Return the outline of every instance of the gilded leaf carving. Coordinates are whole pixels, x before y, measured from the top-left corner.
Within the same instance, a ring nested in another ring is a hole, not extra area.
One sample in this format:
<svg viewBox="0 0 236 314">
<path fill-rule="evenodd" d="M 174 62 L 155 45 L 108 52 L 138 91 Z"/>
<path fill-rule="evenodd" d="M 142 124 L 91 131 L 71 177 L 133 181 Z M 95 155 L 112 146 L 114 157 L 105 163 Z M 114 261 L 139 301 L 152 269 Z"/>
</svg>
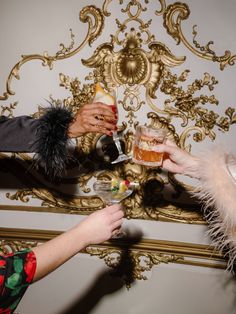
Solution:
<svg viewBox="0 0 236 314">
<path fill-rule="evenodd" d="M 159 253 L 151 252 L 145 252 L 133 250 L 119 249 L 113 248 L 109 248 L 87 247 L 86 252 L 93 256 L 97 256 L 101 259 L 103 259 L 106 265 L 114 270 L 113 274 L 122 278 L 125 282 L 127 288 L 129 289 L 132 283 L 136 280 L 148 280 L 146 273 L 150 271 L 156 265 L 163 263 L 168 264 L 166 263 L 174 262 L 183 261 L 185 257 L 172 254 Z"/>
<path fill-rule="evenodd" d="M 216 54 L 210 47 L 214 42 L 210 41 L 205 45 L 200 45 L 196 39 L 197 33 L 196 29 L 196 25 L 193 26 L 193 44 L 189 43 L 189 42 L 183 34 L 181 25 L 182 21 L 187 19 L 190 14 L 190 10 L 187 4 L 179 2 L 175 2 L 167 7 L 163 15 L 164 19 L 164 24 L 163 24 L 167 31 L 169 35 L 173 37 L 176 40 L 177 44 L 183 43 L 190 51 L 199 57 L 208 60 L 219 63 L 221 70 L 224 70 L 226 65 L 233 66 L 235 63 L 236 55 L 232 55 L 232 53 L 228 50 L 225 51 L 224 55 L 218 57 Z"/>
<path fill-rule="evenodd" d="M 56 106 L 62 104 L 75 112 L 84 104 L 92 101 L 94 94 L 94 84 L 100 82 L 108 92 L 115 87 L 118 91 L 118 109 L 124 113 L 124 118 L 120 124 L 118 130 L 125 153 L 131 156 L 136 126 L 144 123 L 155 128 L 165 128 L 169 138 L 182 148 L 191 151 L 190 139 L 196 142 L 204 141 L 207 137 L 213 141 L 217 135 L 216 129 L 227 133 L 236 120 L 235 108 L 227 107 L 223 116 L 216 111 L 220 104 L 213 90 L 220 81 L 207 71 L 201 78 L 196 78 L 189 82 L 190 68 L 177 75 L 174 69 L 184 65 L 186 56 L 178 56 L 164 43 L 156 40 L 155 35 L 151 31 L 152 20 L 148 20 L 141 15 L 149 9 L 149 0 L 142 2 L 137 0 L 117 3 L 124 18 L 116 19 L 116 29 L 110 36 L 110 40 L 106 39 L 100 45 L 95 46 L 96 39 L 102 35 L 106 19 L 113 13 L 109 11 L 110 0 L 105 0 L 101 9 L 95 6 L 87 6 L 80 11 L 80 21 L 88 24 L 88 33 L 81 44 L 75 49 L 75 37 L 71 29 L 71 41 L 69 45 L 61 44 L 59 51 L 52 56 L 39 54 L 24 56 L 13 68 L 8 77 L 6 91 L 0 100 L 5 100 L 14 93 L 11 89 L 11 82 L 13 78 L 19 79 L 21 66 L 28 61 L 40 60 L 52 70 L 53 63 L 75 55 L 88 45 L 95 47 L 88 58 L 81 61 L 88 72 L 85 78 L 89 83 L 84 85 L 78 77 L 73 78 L 63 73 L 59 73 L 59 85 L 70 93 L 69 97 L 61 100 L 49 99 Z M 30 197 L 40 199 L 46 208 L 64 208 L 69 213 L 83 214 L 105 206 L 102 200 L 92 192 L 91 183 L 103 169 L 107 177 L 120 177 L 141 183 L 132 195 L 123 202 L 126 218 L 134 218 L 184 222 L 189 223 L 204 223 L 198 204 L 180 201 L 181 197 L 191 191 L 192 187 L 180 182 L 175 176 L 160 169 L 149 168 L 136 164 L 130 160 L 114 166 L 110 162 L 115 159 L 117 152 L 112 141 L 100 134 L 89 133 L 77 139 L 72 156 L 77 162 L 68 166 L 68 174 L 61 183 L 67 186 L 73 183 L 81 193 L 71 195 L 57 187 L 49 189 L 43 180 L 36 179 L 33 172 L 27 175 L 32 181 L 38 183 L 35 188 L 28 187 L 15 193 L 6 193 L 7 197 L 12 200 L 18 200 L 25 203 L 29 202 Z M 167 6 L 165 0 L 160 0 L 156 2 L 155 18 L 163 19 L 163 25 L 168 34 L 175 39 L 177 44 L 183 44 L 194 54 L 204 59 L 219 63 L 222 70 L 228 65 L 233 65 L 235 57 L 228 50 L 223 56 L 217 57 L 211 47 L 212 41 L 201 46 L 196 39 L 196 26 L 193 27 L 193 44 L 188 42 L 182 31 L 181 23 L 190 17 L 190 9 L 186 3 L 175 2 Z M 13 116 L 16 102 L 2 108 L 2 113 Z M 44 111 L 40 106 L 38 111 L 32 115 L 37 118 Z M 16 159 L 30 160 L 26 155 L 18 154 Z M 171 189 L 170 198 L 166 197 L 166 189 Z M 160 102 L 160 95 L 164 101 Z"/>
<path fill-rule="evenodd" d="M 124 280 L 127 288 L 131 287 L 132 283 L 137 280 L 147 280 L 154 267 L 163 264 L 167 264 L 174 263 L 217 268 L 225 268 L 226 264 L 225 258 L 212 247 L 204 245 L 169 241 L 153 240 L 149 240 L 141 239 L 141 235 L 136 234 L 131 236 L 127 234 L 127 238 L 123 239 L 114 239 L 99 245 L 86 247 L 81 253 L 85 253 L 91 256 L 104 260 L 105 264 L 112 270 L 111 275 L 119 277 Z M 58 231 L 23 229 L 16 229 L 0 228 L 0 253 L 5 254 L 14 253 L 21 250 L 30 249 L 52 239 L 62 233 Z"/>
</svg>

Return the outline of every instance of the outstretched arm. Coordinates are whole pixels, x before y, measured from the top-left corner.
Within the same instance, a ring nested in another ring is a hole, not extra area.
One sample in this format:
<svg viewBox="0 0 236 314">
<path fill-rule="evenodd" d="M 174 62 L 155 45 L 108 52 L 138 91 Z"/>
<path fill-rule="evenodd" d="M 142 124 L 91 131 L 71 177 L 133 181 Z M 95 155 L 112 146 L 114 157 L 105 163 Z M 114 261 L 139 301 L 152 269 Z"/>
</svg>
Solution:
<svg viewBox="0 0 236 314">
<path fill-rule="evenodd" d="M 88 245 L 101 243 L 111 238 L 121 226 L 122 222 L 123 212 L 120 207 L 120 205 L 114 205 L 97 211 L 91 214 L 79 224 L 66 232 L 43 244 L 36 247 L 33 250 L 36 256 L 37 264 L 35 275 L 33 281 L 39 280 L 56 269 Z"/>
<path fill-rule="evenodd" d="M 210 214 L 206 216 L 209 226 L 209 232 L 216 247 L 225 254 L 226 251 L 229 257 L 228 268 L 232 270 L 236 256 L 236 197 L 236 157 L 229 154 L 215 147 L 209 149 L 203 153 L 199 154 L 199 157 L 195 157 L 181 149 L 171 142 L 167 141 L 167 144 L 159 145 L 156 151 L 165 152 L 165 157 L 163 163 L 163 168 L 174 173 L 185 174 L 199 179 L 199 183 L 191 193 L 197 198 L 202 201 L 205 206 L 205 209 L 208 209 Z"/>
<path fill-rule="evenodd" d="M 102 242 L 109 239 L 121 226 L 123 214 L 119 205 L 114 205 L 98 211 L 90 215 L 80 223 L 66 232 L 43 244 L 31 250 L 26 250 L 20 251 L 14 254 L 0 255 L 0 313 L 12 313 L 18 304 L 30 284 L 42 278 L 50 273 L 88 245 Z"/>
<path fill-rule="evenodd" d="M 116 130 L 117 117 L 114 107 L 100 103 L 86 104 L 79 109 L 74 117 L 71 111 L 64 107 L 53 107 L 47 108 L 46 112 L 38 120 L 28 116 L 23 116 L 14 118 L 10 118 L 2 116 L 0 118 L 0 152 L 32 152 L 36 153 L 35 161 L 42 167 L 49 178 L 62 177 L 68 162 L 68 152 L 67 150 L 70 138 L 78 137 L 88 132 L 93 132 L 105 134 L 111 136 L 113 131 Z M 98 119 L 101 115 L 104 119 Z"/>
</svg>

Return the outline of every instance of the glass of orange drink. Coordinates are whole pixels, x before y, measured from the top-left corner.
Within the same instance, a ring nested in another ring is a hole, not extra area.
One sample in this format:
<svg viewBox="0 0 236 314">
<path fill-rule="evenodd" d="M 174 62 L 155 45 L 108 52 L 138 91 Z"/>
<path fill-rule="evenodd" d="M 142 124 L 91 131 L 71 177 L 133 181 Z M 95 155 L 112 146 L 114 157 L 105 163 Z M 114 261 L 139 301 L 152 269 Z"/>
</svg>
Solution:
<svg viewBox="0 0 236 314">
<path fill-rule="evenodd" d="M 134 142 L 133 147 L 133 161 L 136 163 L 148 166 L 161 166 L 163 158 L 163 153 L 155 151 L 156 146 L 160 144 L 165 142 L 166 136 L 166 130 L 162 128 L 158 129 L 153 128 L 148 126 L 137 126 L 135 134 Z"/>
</svg>

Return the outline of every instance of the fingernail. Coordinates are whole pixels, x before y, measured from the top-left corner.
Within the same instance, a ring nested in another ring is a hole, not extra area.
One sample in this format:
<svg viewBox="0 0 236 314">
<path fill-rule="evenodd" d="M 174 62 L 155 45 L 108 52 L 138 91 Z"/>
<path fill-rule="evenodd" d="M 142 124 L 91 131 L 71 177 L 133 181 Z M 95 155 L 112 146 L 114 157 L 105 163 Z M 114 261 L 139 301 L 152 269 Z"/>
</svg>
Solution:
<svg viewBox="0 0 236 314">
<path fill-rule="evenodd" d="M 112 105 L 111 107 L 113 112 L 116 113 L 117 111 L 117 109 L 115 105 Z"/>
</svg>

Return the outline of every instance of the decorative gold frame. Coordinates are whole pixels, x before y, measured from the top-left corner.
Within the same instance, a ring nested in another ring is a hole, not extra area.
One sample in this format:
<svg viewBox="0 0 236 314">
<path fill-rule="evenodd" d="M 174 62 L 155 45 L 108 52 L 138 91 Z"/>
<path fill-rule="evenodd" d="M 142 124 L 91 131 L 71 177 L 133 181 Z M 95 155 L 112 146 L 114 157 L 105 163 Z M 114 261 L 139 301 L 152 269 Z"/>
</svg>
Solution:
<svg viewBox="0 0 236 314">
<path fill-rule="evenodd" d="M 117 239 L 94 246 L 90 246 L 81 252 L 103 259 L 107 266 L 114 270 L 114 274 L 123 278 L 128 289 L 134 280 L 147 280 L 146 274 L 156 265 L 174 263 L 196 266 L 226 269 L 226 262 L 222 255 L 215 251 L 213 247 L 207 245 L 203 245 L 179 242 L 172 241 L 150 240 L 143 239 L 140 241 L 134 238 L 127 239 Z M 57 231 L 42 230 L 0 228 L 0 251 L 6 254 L 33 247 L 39 244 L 49 240 L 61 233 Z"/>
<path fill-rule="evenodd" d="M 94 83 L 101 81 L 108 91 L 115 87 L 124 90 L 123 95 L 118 101 L 120 108 L 126 112 L 126 120 L 120 127 L 119 131 L 123 133 L 123 145 L 127 154 L 131 154 L 135 128 L 139 123 L 137 115 L 145 102 L 152 111 L 147 112 L 147 123 L 155 128 L 166 128 L 168 136 L 182 148 L 190 151 L 192 146 L 186 142 L 190 135 L 196 143 L 202 141 L 207 137 L 214 140 L 216 136 L 215 127 L 227 133 L 236 120 L 235 109 L 230 107 L 226 109 L 224 116 L 220 116 L 212 110 L 206 109 L 205 104 L 217 105 L 218 101 L 215 95 L 202 94 L 196 97 L 195 93 L 205 89 L 212 92 L 218 81 L 207 72 L 202 79 L 196 79 L 186 88 L 182 87 L 183 82 L 187 81 L 190 70 L 186 69 L 178 76 L 172 73 L 170 68 L 183 64 L 186 56 L 175 56 L 165 44 L 155 40 L 155 35 L 150 32 L 151 21 L 143 21 L 142 13 L 148 9 L 148 0 L 143 4 L 138 0 L 129 1 L 127 5 L 120 0 L 121 12 L 127 15 L 123 22 L 116 20 L 117 28 L 116 33 L 111 35 L 111 40 L 98 46 L 92 56 L 86 60 L 82 60 L 83 65 L 94 70 L 86 77 L 93 82 L 82 86 L 78 78 L 72 79 L 64 74 L 60 74 L 60 85 L 71 91 L 71 97 L 61 101 L 75 112 L 78 108 L 92 99 L 94 91 Z M 125 177 L 133 181 L 139 181 L 140 186 L 131 197 L 124 201 L 125 214 L 127 218 L 136 218 L 183 222 L 188 223 L 204 223 L 197 204 L 181 203 L 178 198 L 183 191 L 191 191 L 191 187 L 179 181 L 171 174 L 166 174 L 159 169 L 146 168 L 129 161 L 110 168 L 108 159 L 105 177 Z M 76 183 L 87 196 L 69 197 L 54 189 L 48 189 L 46 184 L 38 181 L 33 172 L 27 178 L 40 187 L 21 190 L 14 193 L 5 195 L 10 199 L 27 203 L 30 197 L 41 199 L 43 205 L 49 211 L 59 211 L 63 210 L 68 213 L 84 214 L 105 206 L 101 199 L 93 195 L 88 195 L 91 191 L 87 184 L 91 179 L 99 174 L 94 168 L 94 164 L 105 163 L 94 151 L 101 136 L 97 134 L 88 134 L 78 139 L 77 144 L 78 160 L 80 155 L 88 157 L 84 163 L 81 159 L 81 164 L 88 171 L 76 179 Z M 80 13 L 80 21 L 88 24 L 88 31 L 86 37 L 78 47 L 74 48 L 74 35 L 71 30 L 71 44 L 67 47 L 61 43 L 61 49 L 52 56 L 45 54 L 23 55 L 21 60 L 12 68 L 6 83 L 6 91 L 0 96 L 0 100 L 4 101 L 14 94 L 11 84 L 13 78 L 20 79 L 20 69 L 25 63 L 35 60 L 41 60 L 43 66 L 47 66 L 52 70 L 54 62 L 69 58 L 80 52 L 87 44 L 91 45 L 102 33 L 105 23 L 105 19 L 110 15 L 109 8 L 110 0 L 105 0 L 101 8 L 91 5 L 82 9 Z M 177 46 L 181 43 L 191 52 L 199 57 L 219 64 L 222 71 L 227 65 L 232 66 L 236 57 L 227 50 L 224 55 L 219 56 L 209 47 L 213 42 L 209 42 L 205 45 L 200 45 L 196 39 L 196 26 L 193 27 L 193 44 L 189 43 L 182 31 L 181 23 L 189 17 L 190 10 L 187 4 L 176 2 L 168 6 L 165 0 L 159 0 L 160 9 L 155 11 L 156 16 L 163 19 L 163 24 L 168 34 L 176 40 Z M 8 106 L 2 106 L 2 113 L 8 113 L 12 117 L 17 103 L 13 103 Z M 156 101 L 157 89 L 167 97 L 162 108 Z M 168 200 L 164 197 L 164 190 L 169 185 L 175 195 L 174 199 Z M 146 205 L 144 191 L 152 188 L 153 199 Z M 25 154 L 17 154 L 16 161 L 20 159 L 30 162 L 30 157 Z M 181 121 L 182 132 L 178 133 L 175 128 L 175 119 Z M 137 28 L 132 28 L 128 32 L 128 27 L 131 22 L 137 24 Z M 39 112 L 35 113 L 35 117 L 41 114 L 43 108 L 39 108 Z M 36 210 L 32 206 L 24 207 L 29 210 Z M 54 104 L 58 104 L 58 100 L 50 99 Z M 14 207 L 9 207 L 20 210 L 23 206 Z M 112 158 L 108 151 L 107 158 Z M 68 177 L 63 181 L 66 185 Z M 18 169 L 15 174 L 20 174 Z M 5 158 L 4 153 L 0 157 Z"/>
</svg>

